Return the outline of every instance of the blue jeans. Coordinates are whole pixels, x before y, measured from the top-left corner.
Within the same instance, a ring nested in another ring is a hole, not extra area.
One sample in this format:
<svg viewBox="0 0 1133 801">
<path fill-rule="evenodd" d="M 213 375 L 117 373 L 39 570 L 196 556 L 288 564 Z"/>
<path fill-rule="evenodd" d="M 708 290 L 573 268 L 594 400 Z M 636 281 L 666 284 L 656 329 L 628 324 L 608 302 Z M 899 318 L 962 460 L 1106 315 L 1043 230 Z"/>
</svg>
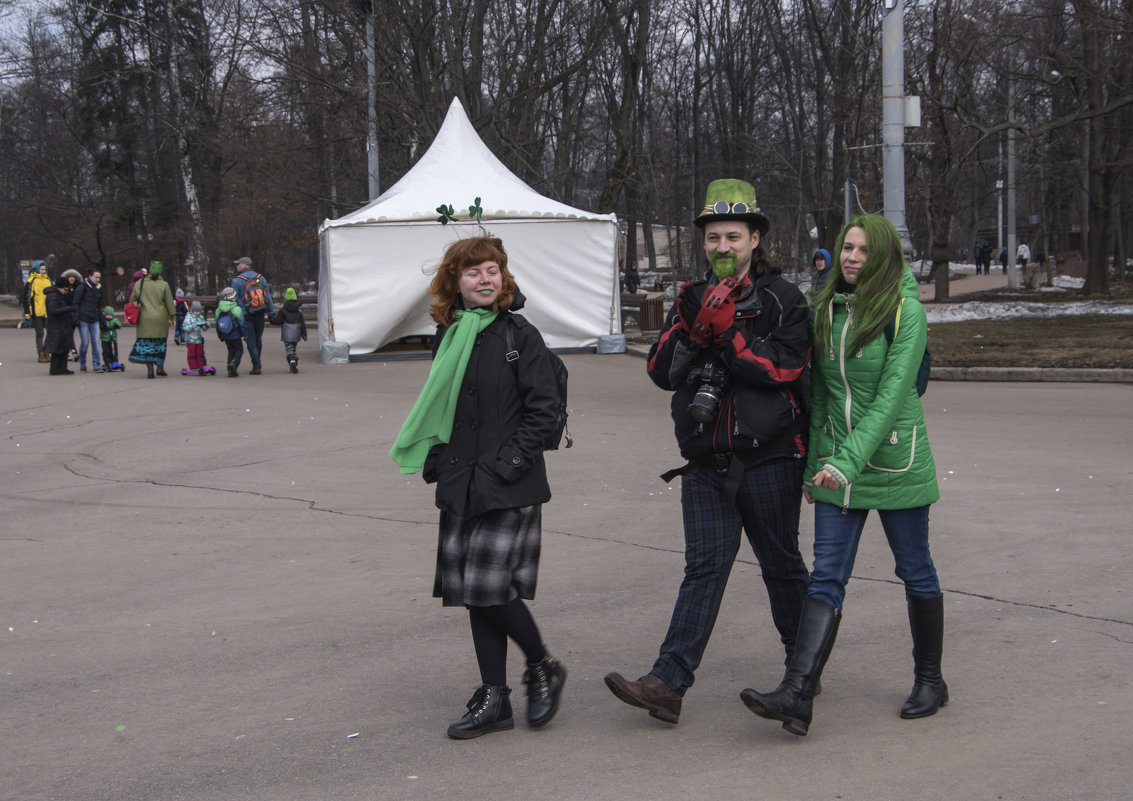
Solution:
<svg viewBox="0 0 1133 801">
<path fill-rule="evenodd" d="M 257 369 L 261 367 L 262 338 L 266 320 L 266 313 L 247 313 L 244 318 L 245 334 L 245 339 L 249 356 L 253 367 Z"/>
<path fill-rule="evenodd" d="M 98 321 L 90 322 L 80 322 L 76 323 L 80 334 L 79 361 L 80 365 L 86 365 L 86 353 L 89 345 L 91 351 L 92 365 L 95 370 L 99 370 L 101 366 L 99 346 L 100 338 Z"/>
<path fill-rule="evenodd" d="M 847 582 L 851 576 L 862 531 L 870 509 L 849 509 L 844 513 L 837 505 L 815 502 L 814 565 L 808 595 L 841 610 Z M 929 505 L 898 510 L 877 510 L 895 560 L 895 573 L 904 583 L 908 597 L 933 598 L 942 595 L 929 549 L 928 536 Z"/>
<path fill-rule="evenodd" d="M 741 543 L 741 532 L 745 533 L 757 558 L 770 602 L 772 617 L 788 656 L 793 650 L 807 588 L 807 568 L 797 546 L 803 463 L 799 459 L 774 459 L 748 468 L 744 473 L 734 506 L 726 503 L 720 495 L 726 474 L 699 466 L 683 477 L 681 490 L 685 541 L 685 572 L 664 642 L 650 672 L 681 694 L 691 685 L 715 624 L 730 572 Z"/>
</svg>

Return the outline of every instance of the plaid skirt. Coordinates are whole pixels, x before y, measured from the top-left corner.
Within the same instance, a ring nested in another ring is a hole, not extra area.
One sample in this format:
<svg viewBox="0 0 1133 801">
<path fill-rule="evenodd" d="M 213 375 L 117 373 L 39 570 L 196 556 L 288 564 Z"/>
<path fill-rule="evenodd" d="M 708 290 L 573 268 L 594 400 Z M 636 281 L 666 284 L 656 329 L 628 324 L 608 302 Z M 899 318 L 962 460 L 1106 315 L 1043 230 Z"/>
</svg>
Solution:
<svg viewBox="0 0 1133 801">
<path fill-rule="evenodd" d="M 487 606 L 504 605 L 516 598 L 534 599 L 541 542 L 541 503 L 528 506 L 495 510 L 479 516 L 467 519 L 442 511 L 440 515 L 438 552 L 433 596 L 441 598 L 444 606 Z"/>
</svg>

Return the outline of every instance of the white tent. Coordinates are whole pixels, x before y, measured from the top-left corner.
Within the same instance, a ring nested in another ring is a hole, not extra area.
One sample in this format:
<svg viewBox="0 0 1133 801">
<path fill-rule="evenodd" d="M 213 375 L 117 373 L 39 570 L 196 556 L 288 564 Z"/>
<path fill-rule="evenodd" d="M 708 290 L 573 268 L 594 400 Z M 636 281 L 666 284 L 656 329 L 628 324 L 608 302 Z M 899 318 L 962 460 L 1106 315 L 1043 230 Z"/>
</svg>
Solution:
<svg viewBox="0 0 1133 801">
<path fill-rule="evenodd" d="M 595 347 L 598 336 L 621 332 L 618 279 L 616 215 L 589 213 L 541 196 L 510 172 L 481 141 L 458 100 L 454 100 L 431 147 L 401 180 L 365 207 L 335 220 L 325 220 L 320 228 L 319 341 L 348 343 L 351 355 L 366 354 L 402 337 L 434 333 L 435 325 L 428 316 L 430 269 L 440 262 L 445 247 L 455 239 L 479 235 L 480 227 L 469 219 L 468 206 L 481 197 L 483 227 L 502 240 L 509 256 L 509 267 L 527 301 L 522 313 L 538 327 L 550 348 Z M 441 204 L 454 206 L 461 222 L 442 225 L 435 210 Z"/>
</svg>

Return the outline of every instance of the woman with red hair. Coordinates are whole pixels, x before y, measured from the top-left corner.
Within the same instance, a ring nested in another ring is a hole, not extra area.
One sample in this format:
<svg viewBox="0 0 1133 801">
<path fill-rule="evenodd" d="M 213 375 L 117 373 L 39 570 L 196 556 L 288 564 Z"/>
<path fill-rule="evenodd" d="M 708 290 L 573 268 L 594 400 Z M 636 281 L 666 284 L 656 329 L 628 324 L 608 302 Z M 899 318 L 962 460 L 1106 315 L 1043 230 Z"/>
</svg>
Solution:
<svg viewBox="0 0 1133 801">
<path fill-rule="evenodd" d="M 431 314 L 438 326 L 431 372 L 390 453 L 405 475 L 422 470 L 426 483 L 436 483 L 436 504 L 441 511 L 434 594 L 445 605 L 467 607 L 482 683 L 467 704 L 467 713 L 447 729 L 450 738 L 468 739 L 515 726 L 506 676 L 507 639 L 514 640 L 526 656 L 527 718 L 532 728 L 547 724 L 557 711 L 567 670 L 548 653 L 525 599 L 534 598 L 541 540 L 541 505 L 551 498 L 542 450 L 555 428 L 558 397 L 550 356 L 539 331 L 517 312 L 524 302 L 507 265 L 507 254 L 500 239 L 485 235 L 450 244 L 430 286 Z"/>
</svg>

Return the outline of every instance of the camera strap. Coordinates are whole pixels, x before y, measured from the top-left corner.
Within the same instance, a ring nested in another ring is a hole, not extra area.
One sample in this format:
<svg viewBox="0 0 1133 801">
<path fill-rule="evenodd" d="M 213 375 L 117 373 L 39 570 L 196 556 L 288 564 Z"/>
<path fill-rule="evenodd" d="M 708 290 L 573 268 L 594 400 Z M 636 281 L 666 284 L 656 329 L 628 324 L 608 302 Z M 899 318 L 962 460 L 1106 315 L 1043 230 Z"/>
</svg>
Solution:
<svg viewBox="0 0 1133 801">
<path fill-rule="evenodd" d="M 721 489 L 721 496 L 728 505 L 735 505 L 739 487 L 746 469 L 744 461 L 733 452 L 728 453 L 714 453 L 690 461 L 686 464 L 663 473 L 660 477 L 667 483 L 672 481 L 675 477 L 686 475 L 696 467 L 702 467 L 719 472 L 726 471 L 724 483 Z"/>
</svg>

